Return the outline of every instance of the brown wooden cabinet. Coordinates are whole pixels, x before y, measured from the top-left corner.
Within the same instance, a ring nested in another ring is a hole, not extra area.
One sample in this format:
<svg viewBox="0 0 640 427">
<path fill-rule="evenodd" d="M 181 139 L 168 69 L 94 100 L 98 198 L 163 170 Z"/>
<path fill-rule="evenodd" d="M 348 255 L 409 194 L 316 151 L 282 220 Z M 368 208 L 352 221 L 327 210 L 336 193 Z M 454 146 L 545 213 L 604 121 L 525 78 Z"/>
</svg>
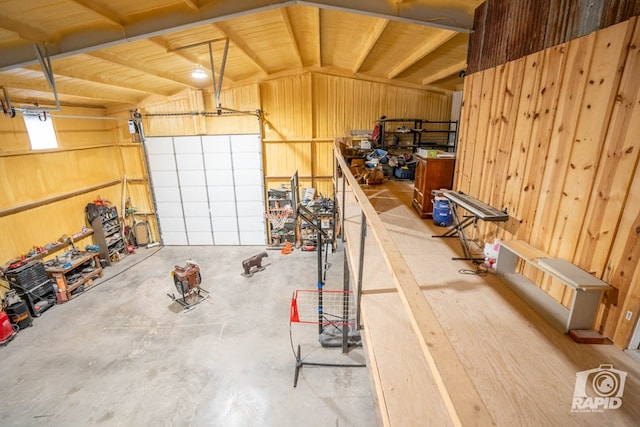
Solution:
<svg viewBox="0 0 640 427">
<path fill-rule="evenodd" d="M 415 154 L 416 165 L 412 206 L 420 215 L 421 219 L 432 218 L 433 207 L 431 191 L 443 188 L 452 189 L 455 164 L 455 158 L 428 158 Z"/>
</svg>

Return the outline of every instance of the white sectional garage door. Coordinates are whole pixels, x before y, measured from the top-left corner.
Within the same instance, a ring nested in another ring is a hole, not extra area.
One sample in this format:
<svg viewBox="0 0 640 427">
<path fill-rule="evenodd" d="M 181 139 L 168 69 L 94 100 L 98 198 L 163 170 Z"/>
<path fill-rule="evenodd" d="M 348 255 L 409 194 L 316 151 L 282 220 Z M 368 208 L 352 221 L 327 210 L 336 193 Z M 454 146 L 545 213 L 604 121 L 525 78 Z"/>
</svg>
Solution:
<svg viewBox="0 0 640 427">
<path fill-rule="evenodd" d="M 264 245 L 266 242 L 261 142 L 258 134 L 242 135 L 159 137 L 146 138 L 145 142 L 162 240 L 164 245 Z"/>
</svg>

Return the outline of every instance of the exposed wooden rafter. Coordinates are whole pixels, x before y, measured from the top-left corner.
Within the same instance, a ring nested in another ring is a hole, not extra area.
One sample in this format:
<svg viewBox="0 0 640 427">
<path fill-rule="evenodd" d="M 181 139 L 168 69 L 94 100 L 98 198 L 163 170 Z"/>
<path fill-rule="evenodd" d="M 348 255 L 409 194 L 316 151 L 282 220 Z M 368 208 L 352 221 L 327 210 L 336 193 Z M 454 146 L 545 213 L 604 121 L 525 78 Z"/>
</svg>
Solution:
<svg viewBox="0 0 640 427">
<path fill-rule="evenodd" d="M 124 28 L 124 25 L 118 14 L 101 5 L 93 0 L 66 0 L 76 4 L 98 15 L 102 18 L 107 20 L 111 23 L 118 26 Z"/>
<path fill-rule="evenodd" d="M 218 23 L 211 24 L 214 28 L 223 34 L 232 43 L 242 52 L 265 74 L 269 74 L 269 67 L 265 64 L 242 38 L 225 23 L 220 22 Z"/>
<path fill-rule="evenodd" d="M 316 26 L 314 29 L 313 33 L 316 37 L 315 44 L 317 47 L 317 52 L 316 63 L 318 67 L 322 67 L 322 45 L 321 28 L 322 30 L 321 23 L 321 14 L 320 9 L 314 9 L 313 12 L 314 19 L 313 20 Z"/>
<path fill-rule="evenodd" d="M 403 60 L 392 67 L 390 72 L 388 73 L 387 78 L 392 79 L 396 77 L 401 73 L 425 57 L 433 52 L 445 43 L 453 38 L 458 33 L 447 30 L 440 30 L 426 43 L 422 44 L 417 47 L 413 48 L 412 53 Z"/>
<path fill-rule="evenodd" d="M 352 70 L 355 73 L 359 72 L 362 65 L 382 34 L 386 28 L 390 21 L 385 19 L 381 19 L 376 21 L 372 30 L 370 31 L 366 41 L 361 51 L 359 56 L 357 57 Z"/>
<path fill-rule="evenodd" d="M 32 42 L 43 42 L 48 41 L 48 35 L 42 30 L 15 20 L 9 18 L 5 16 L 0 15 L 0 28 L 14 33 L 23 39 Z"/>
<path fill-rule="evenodd" d="M 186 5 L 191 9 L 198 12 L 199 8 L 197 0 L 183 0 Z"/>
<path fill-rule="evenodd" d="M 77 84 L 71 84 L 63 79 L 61 79 L 56 82 L 57 89 L 60 96 L 71 96 L 94 100 L 94 103 L 104 101 L 112 103 L 127 103 L 134 104 L 140 101 L 143 97 L 141 91 L 136 94 L 125 94 L 121 91 L 116 92 L 105 90 L 93 90 L 89 96 L 86 90 L 79 88 Z M 44 78 L 37 80 L 31 78 L 20 76 L 11 76 L 7 74 L 3 74 L 2 79 L 4 85 L 8 87 L 17 88 L 28 91 L 37 92 L 36 96 L 40 98 L 53 98 L 53 94 L 48 84 Z M 97 83 L 92 84 L 97 85 Z"/>
<path fill-rule="evenodd" d="M 102 51 L 98 51 L 87 54 L 99 59 L 117 64 L 140 72 L 160 78 L 188 87 L 193 87 L 195 86 L 185 79 L 178 79 L 175 74 L 154 71 L 135 62 L 128 59 L 124 59 L 120 56 Z"/>
<path fill-rule="evenodd" d="M 117 83 L 102 75 L 85 75 L 83 72 L 76 69 L 71 69 L 67 66 L 62 66 L 58 63 L 55 70 L 54 76 L 70 79 L 87 84 L 98 84 L 116 88 L 128 90 L 149 94 L 161 94 L 165 96 L 169 96 L 173 94 L 173 92 L 164 93 L 156 88 L 153 91 L 149 89 L 145 89 L 137 85 L 129 84 L 118 82 Z M 37 65 L 25 67 L 25 69 L 34 71 L 35 72 L 42 72 L 41 67 Z"/>
<path fill-rule="evenodd" d="M 445 68 L 444 68 L 422 80 L 422 85 L 428 85 L 444 78 L 449 77 L 453 75 L 458 73 L 466 68 L 466 60 L 460 61 Z"/>
<path fill-rule="evenodd" d="M 290 19 L 286 8 L 284 7 L 279 9 L 280 12 L 287 31 L 288 36 L 293 47 L 294 47 L 295 53 L 299 67 L 303 67 L 303 63 L 302 58 L 298 44 L 294 33 L 292 28 Z"/>
</svg>

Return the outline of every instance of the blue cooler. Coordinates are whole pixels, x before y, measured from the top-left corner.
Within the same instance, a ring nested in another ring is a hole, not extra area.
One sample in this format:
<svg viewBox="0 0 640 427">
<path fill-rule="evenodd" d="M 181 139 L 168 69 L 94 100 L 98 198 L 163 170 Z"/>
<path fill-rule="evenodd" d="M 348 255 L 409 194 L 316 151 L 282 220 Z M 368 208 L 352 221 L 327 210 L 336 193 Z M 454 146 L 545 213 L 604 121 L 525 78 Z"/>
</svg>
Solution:
<svg viewBox="0 0 640 427">
<path fill-rule="evenodd" d="M 447 227 L 451 225 L 453 220 L 452 214 L 449 202 L 449 200 L 443 197 L 437 196 L 433 199 L 434 207 L 432 216 L 433 218 L 434 224 L 438 226 Z"/>
</svg>

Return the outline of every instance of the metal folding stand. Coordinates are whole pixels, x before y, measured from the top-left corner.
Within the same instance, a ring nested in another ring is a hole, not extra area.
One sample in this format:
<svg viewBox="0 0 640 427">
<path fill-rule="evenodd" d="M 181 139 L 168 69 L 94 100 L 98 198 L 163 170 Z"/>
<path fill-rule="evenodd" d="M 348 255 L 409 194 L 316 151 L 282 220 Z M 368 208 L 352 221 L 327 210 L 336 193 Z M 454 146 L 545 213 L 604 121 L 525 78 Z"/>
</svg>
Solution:
<svg viewBox="0 0 640 427">
<path fill-rule="evenodd" d="M 330 238 L 313 219 L 313 214 L 304 207 L 299 205 L 298 211 L 298 215 L 310 225 L 317 232 L 318 270 L 318 279 L 316 295 L 317 295 L 317 315 L 318 331 L 319 335 L 323 334 L 325 327 L 329 326 L 338 328 L 341 327 L 342 337 L 342 352 L 347 354 L 349 346 L 349 309 L 350 297 L 348 268 L 346 254 L 343 254 L 345 271 L 344 269 L 343 291 L 324 291 L 326 293 L 333 294 L 337 292 L 341 294 L 342 298 L 342 316 L 336 320 L 327 319 L 332 314 L 325 311 L 325 306 L 323 296 L 323 290 L 325 277 L 324 273 L 322 252 L 324 247 L 323 238 Z M 347 364 L 331 363 L 309 362 L 303 361 L 301 353 L 301 348 L 299 344 L 295 353 L 296 362 L 294 376 L 293 387 L 297 386 L 300 371 L 303 366 L 336 367 L 366 367 L 366 364 Z M 298 310 L 296 305 L 294 310 L 294 301 L 297 300 L 297 294 L 302 291 L 296 291 L 292 305 L 290 321 L 300 321 Z M 317 323 L 308 321 L 302 323 Z"/>
<path fill-rule="evenodd" d="M 460 221 L 456 208 L 451 208 L 454 222 L 454 225 L 449 228 L 444 234 L 431 236 L 433 237 L 444 238 L 458 237 L 465 257 L 452 257 L 453 260 L 459 260 L 482 261 L 485 259 L 483 258 L 474 257 L 469 246 L 469 242 L 464 231 L 470 224 L 477 228 L 477 218 L 473 216 L 464 215 L 462 221 Z"/>
<path fill-rule="evenodd" d="M 477 227 L 478 220 L 482 220 L 486 222 L 504 222 L 508 220 L 508 215 L 505 211 L 501 211 L 469 195 L 459 192 L 449 191 L 445 191 L 441 194 L 449 200 L 452 205 L 451 208 L 454 224 L 444 233 L 440 235 L 435 235 L 431 237 L 447 238 L 448 237 L 458 237 L 464 253 L 464 257 L 453 257 L 454 260 L 484 261 L 484 258 L 474 257 L 469 246 L 469 242 L 465 233 L 465 229 L 471 225 Z M 464 215 L 461 222 L 457 210 L 458 207 L 463 209 L 473 215 Z"/>
</svg>

